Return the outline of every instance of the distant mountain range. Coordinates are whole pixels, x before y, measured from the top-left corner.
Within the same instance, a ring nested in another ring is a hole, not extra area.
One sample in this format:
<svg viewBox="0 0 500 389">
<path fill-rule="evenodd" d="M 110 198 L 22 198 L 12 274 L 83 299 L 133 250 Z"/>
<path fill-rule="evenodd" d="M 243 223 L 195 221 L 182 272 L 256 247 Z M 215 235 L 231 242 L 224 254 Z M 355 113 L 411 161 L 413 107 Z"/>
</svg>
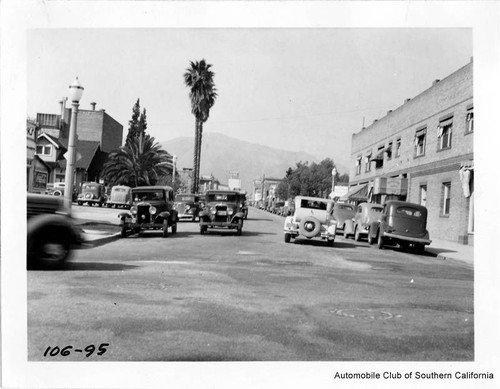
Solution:
<svg viewBox="0 0 500 389">
<path fill-rule="evenodd" d="M 223 184 L 227 184 L 230 172 L 238 172 L 242 183 L 242 189 L 252 192 L 253 186 L 253 180 L 261 178 L 264 173 L 267 178 L 283 178 L 288 167 L 294 168 L 297 162 L 320 162 L 324 157 L 316 156 L 303 152 L 294 152 L 277 149 L 237 139 L 218 133 L 208 133 L 203 135 L 200 170 L 202 175 L 212 175 Z M 177 156 L 177 169 L 192 168 L 193 162 L 194 137 L 180 137 L 169 141 L 160 142 L 161 147 L 171 154 Z M 340 174 L 348 173 L 347 168 L 335 162 Z"/>
</svg>

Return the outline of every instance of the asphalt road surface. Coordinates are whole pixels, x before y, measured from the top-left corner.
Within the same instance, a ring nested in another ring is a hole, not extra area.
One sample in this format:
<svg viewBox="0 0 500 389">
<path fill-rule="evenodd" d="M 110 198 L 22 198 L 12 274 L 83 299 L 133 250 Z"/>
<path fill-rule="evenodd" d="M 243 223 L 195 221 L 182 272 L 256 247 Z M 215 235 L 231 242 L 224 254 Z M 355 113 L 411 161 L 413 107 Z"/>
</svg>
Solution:
<svg viewBox="0 0 500 389">
<path fill-rule="evenodd" d="M 473 267 L 464 263 L 442 261 L 430 255 L 420 255 L 391 248 L 380 250 L 364 241 L 356 242 L 338 235 L 333 248 L 320 241 L 297 241 L 287 244 L 283 240 L 283 218 L 250 207 L 249 220 L 245 220 L 242 237 L 230 231 L 216 230 L 200 236 L 198 223 L 180 222 L 177 234 L 162 238 L 160 231 L 134 235 L 99 247 L 76 251 L 68 268 L 63 271 L 28 271 L 28 357 L 30 361 L 68 360 L 77 361 L 297 361 L 474 361 Z M 117 209 L 75 207 L 75 216 L 88 219 L 116 221 Z"/>
</svg>

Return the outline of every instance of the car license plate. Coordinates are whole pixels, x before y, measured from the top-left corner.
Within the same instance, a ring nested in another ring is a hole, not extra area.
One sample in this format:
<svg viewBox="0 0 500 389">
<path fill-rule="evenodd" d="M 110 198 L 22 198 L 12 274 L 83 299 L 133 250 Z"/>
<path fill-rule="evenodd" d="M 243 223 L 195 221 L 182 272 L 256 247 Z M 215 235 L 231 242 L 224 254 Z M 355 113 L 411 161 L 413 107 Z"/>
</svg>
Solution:
<svg viewBox="0 0 500 389">
<path fill-rule="evenodd" d="M 218 210 L 217 215 L 223 216 L 227 215 L 227 211 L 219 211 Z"/>
</svg>

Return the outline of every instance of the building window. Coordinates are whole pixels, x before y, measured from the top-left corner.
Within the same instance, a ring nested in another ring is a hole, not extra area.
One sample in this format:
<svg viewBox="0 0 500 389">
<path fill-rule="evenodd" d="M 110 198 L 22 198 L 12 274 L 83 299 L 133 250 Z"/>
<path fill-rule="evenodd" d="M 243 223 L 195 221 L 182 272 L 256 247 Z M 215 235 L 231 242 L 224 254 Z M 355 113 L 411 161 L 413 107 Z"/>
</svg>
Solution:
<svg viewBox="0 0 500 389">
<path fill-rule="evenodd" d="M 375 168 L 378 169 L 382 168 L 383 167 L 384 157 L 384 146 L 380 146 L 377 151 L 377 154 L 375 158 L 374 157 L 375 164 Z"/>
<path fill-rule="evenodd" d="M 415 137 L 414 144 L 415 142 L 415 157 L 423 156 L 425 154 L 426 136 L 426 130 L 425 128 L 416 132 Z"/>
<path fill-rule="evenodd" d="M 401 138 L 400 138 L 396 140 L 395 154 L 395 158 L 399 157 L 401 154 Z"/>
<path fill-rule="evenodd" d="M 365 172 L 370 172 L 371 170 L 371 153 L 365 156 Z"/>
<path fill-rule="evenodd" d="M 387 154 L 387 160 L 391 160 L 392 156 L 392 150 L 393 142 L 389 142 L 389 143 L 386 149 L 385 150 L 386 156 Z"/>
<path fill-rule="evenodd" d="M 469 109 L 467 112 L 466 119 L 466 133 L 472 133 L 474 130 L 474 116 L 473 109 Z"/>
<path fill-rule="evenodd" d="M 356 160 L 356 173 L 354 174 L 358 175 L 361 174 L 361 161 L 362 157 L 360 156 L 358 156 Z"/>
<path fill-rule="evenodd" d="M 36 147 L 36 153 L 40 155 L 51 155 L 51 149 L 52 149 L 51 145 L 44 145 L 46 146 L 41 145 Z"/>
<path fill-rule="evenodd" d="M 420 205 L 425 206 L 426 206 L 427 192 L 427 185 L 421 185 L 420 188 Z"/>
<path fill-rule="evenodd" d="M 452 121 L 453 117 L 447 120 L 440 123 L 437 130 L 438 130 L 438 150 L 441 150 L 451 148 L 452 127 L 453 123 Z"/>
<path fill-rule="evenodd" d="M 450 213 L 451 192 L 451 182 L 445 182 L 447 183 L 443 183 L 442 188 L 442 207 L 441 205 L 442 210 L 441 214 L 444 216 L 448 216 Z"/>
</svg>

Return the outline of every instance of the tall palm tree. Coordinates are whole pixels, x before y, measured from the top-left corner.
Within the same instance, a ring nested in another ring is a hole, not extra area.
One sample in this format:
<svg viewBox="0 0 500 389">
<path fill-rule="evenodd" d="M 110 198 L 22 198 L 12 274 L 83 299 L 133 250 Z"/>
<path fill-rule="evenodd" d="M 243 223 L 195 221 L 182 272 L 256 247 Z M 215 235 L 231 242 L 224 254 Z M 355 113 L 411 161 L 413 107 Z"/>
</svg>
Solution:
<svg viewBox="0 0 500 389">
<path fill-rule="evenodd" d="M 215 73 L 209 69 L 213 67 L 203 59 L 200 61 L 190 61 L 190 66 L 184 75 L 184 79 L 186 86 L 190 88 L 189 96 L 191 101 L 191 111 L 195 118 L 195 141 L 193 161 L 193 177 L 192 190 L 194 194 L 198 192 L 200 168 L 203 123 L 208 119 L 210 108 L 214 105 L 217 94 L 213 78 Z"/>
<path fill-rule="evenodd" d="M 165 176 L 170 173 L 171 169 L 172 157 L 168 152 L 162 149 L 159 143 L 155 142 L 155 138 L 147 134 L 127 140 L 126 145 L 111 153 L 103 167 L 102 178 L 111 185 L 125 184 L 134 187 L 148 185 L 153 185 L 158 181 L 160 177 Z"/>
</svg>

